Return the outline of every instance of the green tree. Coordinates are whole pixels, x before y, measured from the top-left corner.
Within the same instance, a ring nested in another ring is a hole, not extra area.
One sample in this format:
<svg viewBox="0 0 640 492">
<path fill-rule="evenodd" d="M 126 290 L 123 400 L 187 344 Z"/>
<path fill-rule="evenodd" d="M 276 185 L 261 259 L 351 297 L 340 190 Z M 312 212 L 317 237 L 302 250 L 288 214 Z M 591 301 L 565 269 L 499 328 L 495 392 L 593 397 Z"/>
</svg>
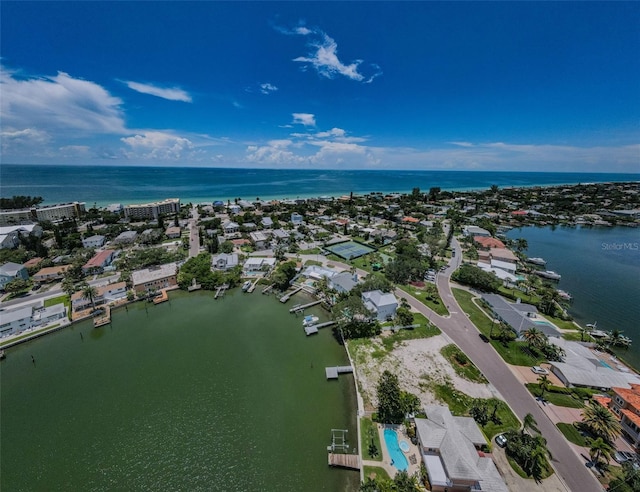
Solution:
<svg viewBox="0 0 640 492">
<path fill-rule="evenodd" d="M 13 293 L 17 293 L 21 292 L 26 291 L 30 288 L 30 281 L 19 278 L 16 278 L 5 284 L 4 289 L 6 292 Z"/>
<path fill-rule="evenodd" d="M 96 308 L 95 303 L 95 299 L 97 295 L 97 289 L 87 283 L 85 283 L 82 287 L 82 297 L 85 299 L 90 301 L 92 305 L 92 309 L 95 311 Z"/>
<path fill-rule="evenodd" d="M 587 438 L 587 444 L 589 447 L 589 453 L 592 463 L 597 467 L 599 466 L 601 461 L 603 460 L 608 463 L 608 461 L 611 457 L 614 451 L 614 449 L 612 445 L 601 437 L 594 438 Z"/>
<path fill-rule="evenodd" d="M 522 332 L 522 336 L 529 346 L 531 348 L 540 348 L 546 343 L 547 339 L 546 335 L 540 330 L 534 327 L 532 327 Z"/>
<path fill-rule="evenodd" d="M 401 393 L 397 376 L 385 370 L 381 376 L 377 387 L 378 409 L 378 420 L 384 423 L 393 423 L 398 424 L 404 421 L 405 414 L 403 407 Z"/>
<path fill-rule="evenodd" d="M 620 436 L 621 430 L 620 422 L 616 418 L 613 413 L 603 406 L 598 403 L 593 403 L 583 409 L 582 414 L 582 421 L 584 425 L 591 433 L 597 437 L 601 437 L 605 440 L 611 443 L 615 441 Z"/>
<path fill-rule="evenodd" d="M 224 241 L 220 246 L 220 252 L 228 254 L 232 253 L 234 248 L 234 244 L 230 241 Z"/>
<path fill-rule="evenodd" d="M 524 418 L 523 421 L 523 425 L 521 431 L 522 435 L 523 434 L 528 430 L 532 430 L 538 433 L 540 432 L 538 428 L 537 427 L 537 423 L 535 419 L 531 413 L 527 413 Z"/>
<path fill-rule="evenodd" d="M 537 380 L 541 392 L 540 395 L 540 399 L 543 400 L 545 392 L 546 392 L 552 387 L 551 382 L 548 377 L 547 375 L 543 374 L 538 377 Z"/>
<path fill-rule="evenodd" d="M 65 276 L 62 281 L 61 286 L 62 290 L 70 297 L 76 290 L 75 283 L 73 278 L 69 276 Z"/>
<path fill-rule="evenodd" d="M 408 326 L 412 325 L 414 317 L 410 310 L 404 307 L 397 307 L 395 315 L 397 324 L 400 326 Z"/>
</svg>

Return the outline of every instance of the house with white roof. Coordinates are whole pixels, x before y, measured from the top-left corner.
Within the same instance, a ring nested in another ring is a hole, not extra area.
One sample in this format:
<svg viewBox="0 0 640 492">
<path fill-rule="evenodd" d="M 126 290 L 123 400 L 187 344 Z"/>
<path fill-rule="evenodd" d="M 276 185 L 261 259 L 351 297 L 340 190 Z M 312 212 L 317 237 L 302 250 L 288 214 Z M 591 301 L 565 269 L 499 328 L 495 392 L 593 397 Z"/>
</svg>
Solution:
<svg viewBox="0 0 640 492">
<path fill-rule="evenodd" d="M 265 232 L 261 231 L 257 231 L 249 233 L 250 238 L 256 250 L 262 250 L 267 249 L 269 240 L 269 236 Z"/>
<path fill-rule="evenodd" d="M 379 321 L 385 321 L 394 317 L 398 304 L 396 297 L 391 293 L 384 293 L 379 290 L 375 290 L 362 293 L 362 300 L 366 308 L 375 315 Z"/>
<path fill-rule="evenodd" d="M 17 232 L 13 231 L 6 234 L 0 234 L 0 249 L 13 249 L 17 247 L 20 243 L 19 238 Z"/>
<path fill-rule="evenodd" d="M 239 263 L 238 255 L 235 253 L 226 254 L 228 253 L 221 253 L 216 255 L 212 256 L 212 268 L 215 270 L 228 270 L 236 267 Z"/>
<path fill-rule="evenodd" d="M 12 335 L 26 330 L 32 328 L 32 307 L 25 307 L 17 309 L 4 311 L 0 312 L 0 337 Z"/>
<path fill-rule="evenodd" d="M 243 276 L 254 276 L 260 274 L 266 273 L 275 267 L 276 262 L 276 258 L 258 257 L 249 257 L 245 262 L 243 266 Z"/>
<path fill-rule="evenodd" d="M 329 279 L 328 286 L 333 289 L 340 293 L 347 293 L 351 291 L 357 284 L 357 275 L 346 272 L 342 272 L 336 275 L 335 275 Z"/>
<path fill-rule="evenodd" d="M 270 216 L 269 218 L 267 215 L 267 217 L 263 217 L 261 220 L 261 225 L 266 229 L 271 229 L 273 226 L 273 221 Z"/>
<path fill-rule="evenodd" d="M 222 225 L 222 227 L 224 234 L 230 234 L 237 233 L 239 230 L 239 224 L 233 221 L 227 220 Z"/>
<path fill-rule="evenodd" d="M 463 228 L 463 235 L 472 237 L 476 236 L 491 237 L 491 233 L 485 229 L 478 226 L 472 225 L 468 225 Z"/>
<path fill-rule="evenodd" d="M 62 302 L 48 307 L 39 308 L 34 310 L 32 316 L 32 326 L 45 326 L 66 317 L 66 307 Z"/>
<path fill-rule="evenodd" d="M 301 214 L 294 212 L 293 212 L 290 217 L 291 218 L 291 222 L 295 227 L 304 223 L 304 218 Z"/>
<path fill-rule="evenodd" d="M 480 451 L 488 442 L 472 417 L 454 417 L 446 406 L 430 405 L 424 408 L 427 418 L 416 418 L 415 421 L 421 456 L 428 474 L 431 490 L 436 492 L 455 491 L 475 491 L 508 492 L 508 489 L 491 458 L 485 456 Z"/>
<path fill-rule="evenodd" d="M 102 235 L 93 235 L 82 239 L 82 243 L 84 248 L 98 248 L 102 247 L 105 243 L 106 237 Z"/>
</svg>

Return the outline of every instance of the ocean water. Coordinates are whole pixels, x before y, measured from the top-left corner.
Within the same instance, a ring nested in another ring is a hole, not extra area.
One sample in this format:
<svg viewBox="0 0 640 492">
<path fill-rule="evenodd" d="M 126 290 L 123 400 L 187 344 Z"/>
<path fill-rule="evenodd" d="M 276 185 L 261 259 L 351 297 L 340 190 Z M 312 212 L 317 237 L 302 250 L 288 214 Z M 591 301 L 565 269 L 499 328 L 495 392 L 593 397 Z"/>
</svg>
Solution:
<svg viewBox="0 0 640 492">
<path fill-rule="evenodd" d="M 526 253 L 529 257 L 543 257 L 547 262 L 546 268 L 563 275 L 557 287 L 570 293 L 574 298 L 568 311 L 581 326 L 597 322 L 597 328 L 606 331 L 617 329 L 634 341 L 628 351 L 622 350 L 621 355 L 636 368 L 640 368 L 640 229 L 621 227 L 527 227 L 508 231 L 507 236 L 512 239 L 523 238 L 529 243 Z"/>
<path fill-rule="evenodd" d="M 256 198 L 264 199 L 321 196 L 338 196 L 349 193 L 390 192 L 410 192 L 415 186 L 426 192 L 432 187 L 439 187 L 443 190 L 462 190 L 487 189 L 493 185 L 501 187 L 513 187 L 619 181 L 640 181 L 640 174 L 506 172 L 432 171 L 406 171 L 384 170 L 377 171 L 333 170 L 282 170 L 160 167 L 15 165 L 3 164 L 0 168 L 0 193 L 3 198 L 18 195 L 42 196 L 46 205 L 74 201 L 84 201 L 89 206 L 103 206 L 113 203 L 141 203 L 168 198 L 180 198 L 183 203 L 195 203 L 240 198 L 252 200 Z"/>
</svg>

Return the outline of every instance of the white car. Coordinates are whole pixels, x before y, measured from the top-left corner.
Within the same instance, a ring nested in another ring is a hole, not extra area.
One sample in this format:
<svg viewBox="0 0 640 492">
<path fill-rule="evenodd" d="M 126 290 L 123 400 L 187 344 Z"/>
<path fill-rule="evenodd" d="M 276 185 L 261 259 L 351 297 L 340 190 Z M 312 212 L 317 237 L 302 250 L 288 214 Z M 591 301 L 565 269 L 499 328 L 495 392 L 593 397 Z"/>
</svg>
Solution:
<svg viewBox="0 0 640 492">
<path fill-rule="evenodd" d="M 503 448 L 505 447 L 507 443 L 507 439 L 504 434 L 500 434 L 495 437 L 495 441 L 497 445 Z"/>
<path fill-rule="evenodd" d="M 536 374 L 543 375 L 547 375 L 549 371 L 539 366 L 534 366 L 530 369 Z"/>
</svg>

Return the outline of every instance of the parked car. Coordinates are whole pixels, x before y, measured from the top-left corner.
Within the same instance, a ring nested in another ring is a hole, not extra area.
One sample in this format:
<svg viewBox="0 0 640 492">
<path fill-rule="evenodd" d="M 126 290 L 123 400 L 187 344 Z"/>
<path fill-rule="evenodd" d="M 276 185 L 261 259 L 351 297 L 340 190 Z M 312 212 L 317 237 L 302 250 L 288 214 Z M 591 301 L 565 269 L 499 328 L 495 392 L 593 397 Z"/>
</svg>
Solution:
<svg viewBox="0 0 640 492">
<path fill-rule="evenodd" d="M 497 445 L 503 448 L 506 446 L 508 440 L 507 439 L 504 434 L 500 434 L 495 437 L 495 441 Z"/>
<path fill-rule="evenodd" d="M 545 369 L 539 366 L 534 366 L 530 368 L 535 374 L 546 375 L 548 374 L 548 370 Z"/>
<path fill-rule="evenodd" d="M 616 462 L 620 463 L 624 463 L 630 461 L 630 462 L 634 462 L 636 461 L 638 457 L 635 453 L 630 453 L 632 452 L 618 450 L 614 455 L 613 457 Z"/>
<path fill-rule="evenodd" d="M 490 341 L 488 337 L 485 335 L 481 333 L 480 332 L 479 336 L 482 341 L 486 343 L 488 343 Z"/>
</svg>

